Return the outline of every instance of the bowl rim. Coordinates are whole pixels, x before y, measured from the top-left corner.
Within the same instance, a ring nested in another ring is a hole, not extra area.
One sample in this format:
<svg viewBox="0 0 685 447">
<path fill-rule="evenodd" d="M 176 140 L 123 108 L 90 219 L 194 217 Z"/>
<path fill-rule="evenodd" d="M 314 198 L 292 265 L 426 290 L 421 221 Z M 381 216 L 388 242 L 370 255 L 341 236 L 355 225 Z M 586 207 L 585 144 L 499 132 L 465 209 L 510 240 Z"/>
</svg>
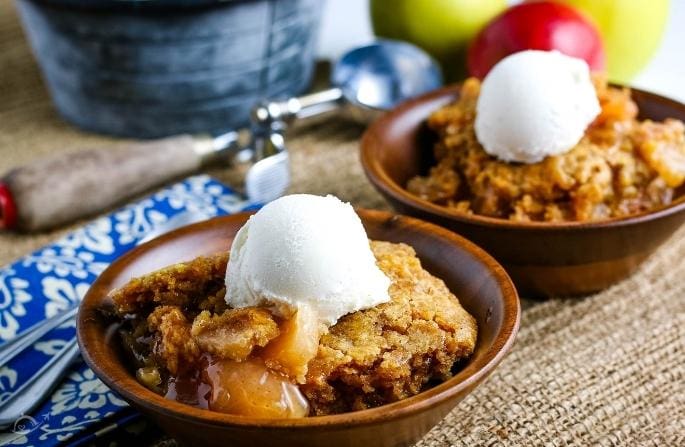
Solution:
<svg viewBox="0 0 685 447">
<path fill-rule="evenodd" d="M 502 292 L 503 305 L 502 324 L 489 349 L 469 363 L 453 377 L 414 396 L 375 408 L 332 415 L 308 417 L 296 419 L 279 419 L 257 418 L 221 413 L 203 409 L 166 399 L 143 386 L 128 372 L 118 369 L 113 371 L 103 366 L 104 353 L 89 350 L 91 336 L 98 334 L 91 325 L 86 324 L 90 314 L 96 312 L 101 298 L 93 292 L 98 284 L 107 283 L 119 274 L 121 267 L 131 260 L 183 232 L 200 231 L 232 221 L 246 220 L 253 212 L 245 212 L 214 218 L 177 229 L 132 249 L 109 265 L 96 280 L 82 300 L 77 319 L 77 336 L 82 355 L 86 363 L 104 383 L 126 400 L 149 411 L 178 419 L 209 426 L 226 426 L 256 429 L 278 429 L 301 430 L 317 427 L 322 429 L 369 425 L 402 418 L 430 409 L 463 392 L 467 392 L 485 379 L 500 362 L 512 347 L 520 325 L 521 309 L 518 294 L 510 278 L 501 265 L 481 248 L 461 236 L 437 225 L 414 218 L 377 210 L 355 209 L 362 219 L 381 222 L 391 219 L 400 219 L 408 223 L 418 224 L 418 231 L 427 231 L 450 244 L 459 246 L 485 265 Z M 100 337 L 105 337 L 105 332 L 99 332 Z"/>
<path fill-rule="evenodd" d="M 521 222 L 475 214 L 466 214 L 422 199 L 412 194 L 393 180 L 384 169 L 376 156 L 376 141 L 380 139 L 381 129 L 392 124 L 398 117 L 407 113 L 413 109 L 430 101 L 454 99 L 458 93 L 462 83 L 455 83 L 441 88 L 409 100 L 379 117 L 365 131 L 360 142 L 360 160 L 367 177 L 374 186 L 384 194 L 405 205 L 425 213 L 467 224 L 474 224 L 495 229 L 502 229 L 522 231 L 535 231 L 544 230 L 562 232 L 588 229 L 600 229 L 631 226 L 667 217 L 685 210 L 685 194 L 682 194 L 669 204 L 636 214 L 593 221 L 537 222 Z M 666 97 L 639 89 L 616 84 L 610 84 L 616 87 L 627 87 L 649 101 L 657 101 L 685 111 L 685 104 Z"/>
</svg>

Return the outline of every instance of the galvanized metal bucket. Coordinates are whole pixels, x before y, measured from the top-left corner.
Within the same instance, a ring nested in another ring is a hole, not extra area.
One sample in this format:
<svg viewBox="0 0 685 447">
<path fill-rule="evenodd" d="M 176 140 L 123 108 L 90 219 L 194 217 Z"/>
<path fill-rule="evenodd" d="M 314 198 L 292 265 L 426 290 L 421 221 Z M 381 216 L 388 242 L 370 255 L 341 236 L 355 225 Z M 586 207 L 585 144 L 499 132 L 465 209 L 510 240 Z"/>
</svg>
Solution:
<svg viewBox="0 0 685 447">
<path fill-rule="evenodd" d="M 321 0 L 251 0 L 245 1 L 189 0 L 20 0 L 18 4 L 25 29 L 57 109 L 67 120 L 87 130 L 130 137 L 149 138 L 182 133 L 221 132 L 248 125 L 250 107 L 266 98 L 283 98 L 301 93 L 309 84 L 313 70 L 315 46 L 322 4 Z"/>
</svg>

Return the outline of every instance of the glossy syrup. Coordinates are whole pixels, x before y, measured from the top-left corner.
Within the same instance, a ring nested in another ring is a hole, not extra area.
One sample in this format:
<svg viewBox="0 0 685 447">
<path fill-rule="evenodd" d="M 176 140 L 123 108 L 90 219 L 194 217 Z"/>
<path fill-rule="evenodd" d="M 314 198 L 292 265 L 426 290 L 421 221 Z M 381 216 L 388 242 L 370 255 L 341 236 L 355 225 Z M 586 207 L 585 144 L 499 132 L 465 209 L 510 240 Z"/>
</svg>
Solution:
<svg viewBox="0 0 685 447">
<path fill-rule="evenodd" d="M 200 368 L 192 372 L 169 378 L 165 398 L 174 400 L 200 408 L 226 413 L 261 418 L 291 418 L 308 416 L 309 410 L 308 402 L 297 386 L 292 383 L 284 376 L 268 369 L 261 358 L 255 358 L 240 362 L 214 359 L 205 354 L 202 359 Z"/>
</svg>

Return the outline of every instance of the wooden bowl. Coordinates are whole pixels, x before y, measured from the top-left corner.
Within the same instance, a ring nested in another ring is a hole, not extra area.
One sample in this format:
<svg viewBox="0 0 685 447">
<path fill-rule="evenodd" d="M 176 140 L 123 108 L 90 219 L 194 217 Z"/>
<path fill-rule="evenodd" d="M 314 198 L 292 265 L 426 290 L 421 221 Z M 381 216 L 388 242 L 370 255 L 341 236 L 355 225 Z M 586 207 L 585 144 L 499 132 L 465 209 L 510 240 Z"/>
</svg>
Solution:
<svg viewBox="0 0 685 447">
<path fill-rule="evenodd" d="M 423 200 L 404 189 L 408 180 L 418 174 L 425 174 L 433 163 L 433 146 L 436 137 L 425 125 L 426 119 L 432 112 L 458 98 L 460 85 L 455 85 L 432 92 L 403 104 L 374 122 L 364 134 L 361 144 L 361 161 L 368 178 L 399 212 L 431 221 L 454 231 L 475 242 L 494 256 L 508 271 L 523 296 L 580 295 L 598 291 L 628 276 L 680 226 L 685 218 L 685 197 L 681 189 L 671 205 L 633 216 L 593 222 L 545 223 L 539 222 L 523 223 L 476 215 L 467 215 Z M 633 89 L 633 97 L 640 109 L 640 118 L 659 120 L 670 117 L 685 120 L 685 105 L 647 92 Z"/>
<path fill-rule="evenodd" d="M 228 250 L 237 231 L 250 216 L 246 213 L 218 218 L 185 227 L 162 236 L 132 250 L 110 265 L 100 276 L 82 300 L 78 317 L 77 332 L 83 358 L 103 382 L 169 433 L 188 445 L 247 447 L 274 445 L 285 447 L 325 446 L 329 447 L 370 446 L 391 447 L 411 445 L 443 418 L 453 407 L 490 374 L 511 347 L 518 329 L 520 308 L 516 291 L 504 270 L 495 260 L 475 245 L 449 231 L 429 223 L 378 211 L 359 211 L 370 238 L 410 244 L 415 249 L 425 268 L 442 279 L 459 298 L 463 306 L 477 319 L 479 330 L 476 350 L 464 368 L 452 378 L 413 397 L 377 408 L 337 415 L 294 419 L 256 419 L 204 410 L 166 399 L 149 390 L 137 382 L 110 330 L 111 324 L 100 314 L 108 293 L 131 279 L 170 264 L 186 261 L 196 257 Z"/>
</svg>

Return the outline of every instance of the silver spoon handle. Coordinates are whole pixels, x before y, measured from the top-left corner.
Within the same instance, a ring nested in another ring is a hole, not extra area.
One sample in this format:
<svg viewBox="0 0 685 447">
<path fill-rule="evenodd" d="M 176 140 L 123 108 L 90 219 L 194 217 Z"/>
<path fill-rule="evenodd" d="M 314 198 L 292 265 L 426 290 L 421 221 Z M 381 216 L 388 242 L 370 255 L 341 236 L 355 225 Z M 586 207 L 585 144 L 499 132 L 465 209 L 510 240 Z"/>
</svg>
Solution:
<svg viewBox="0 0 685 447">
<path fill-rule="evenodd" d="M 0 410 L 0 427 L 8 427 L 21 417 L 29 413 L 45 399 L 66 372 L 68 367 L 76 358 L 79 354 L 76 338 L 71 340 L 47 362 L 26 382 L 2 403 Z"/>
<path fill-rule="evenodd" d="M 337 109 L 343 100 L 343 93 L 341 89 L 337 88 L 332 88 L 330 89 L 321 91 L 295 98 L 294 99 L 297 109 L 295 113 L 295 118 L 306 118 Z"/>
<path fill-rule="evenodd" d="M 268 126 L 274 123 L 282 122 L 287 124 L 295 119 L 306 118 L 337 109 L 341 105 L 344 100 L 343 93 L 340 88 L 333 88 L 302 96 L 293 98 L 283 101 L 276 101 L 263 103 L 254 108 L 252 112 L 253 122 L 260 126 Z"/>
<path fill-rule="evenodd" d="M 13 339 L 0 346 L 0 367 L 6 365 L 10 360 L 40 339 L 45 334 L 54 328 L 63 324 L 68 320 L 73 320 L 78 310 L 78 305 L 63 313 L 54 316 L 48 319 L 42 321 L 31 327 L 21 334 Z"/>
</svg>

